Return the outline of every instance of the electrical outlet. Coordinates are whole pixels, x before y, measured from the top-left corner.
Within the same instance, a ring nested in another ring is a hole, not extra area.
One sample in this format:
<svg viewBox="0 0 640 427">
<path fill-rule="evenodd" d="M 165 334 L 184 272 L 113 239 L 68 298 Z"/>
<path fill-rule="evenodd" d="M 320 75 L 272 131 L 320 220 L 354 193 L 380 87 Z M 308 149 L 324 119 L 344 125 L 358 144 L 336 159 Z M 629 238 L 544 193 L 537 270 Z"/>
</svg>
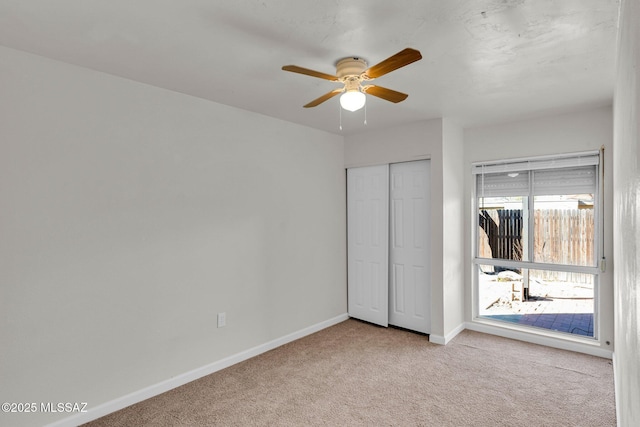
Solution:
<svg viewBox="0 0 640 427">
<path fill-rule="evenodd" d="M 226 313 L 224 312 L 217 314 L 217 326 L 218 328 L 226 326 Z"/>
</svg>

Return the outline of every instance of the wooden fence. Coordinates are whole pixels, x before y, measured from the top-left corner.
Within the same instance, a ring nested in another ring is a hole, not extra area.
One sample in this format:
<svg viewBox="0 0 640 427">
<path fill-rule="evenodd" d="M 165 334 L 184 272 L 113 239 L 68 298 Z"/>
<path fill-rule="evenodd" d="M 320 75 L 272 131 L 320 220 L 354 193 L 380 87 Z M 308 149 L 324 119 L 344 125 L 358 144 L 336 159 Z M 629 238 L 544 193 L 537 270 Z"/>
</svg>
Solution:
<svg viewBox="0 0 640 427">
<path fill-rule="evenodd" d="M 522 210 L 509 209 L 511 210 L 500 209 L 496 210 L 489 214 L 498 227 L 493 250 L 496 252 L 493 256 L 495 258 L 522 260 L 522 237 L 523 223 Z"/>
<path fill-rule="evenodd" d="M 534 210 L 534 255 L 528 258 L 535 262 L 585 266 L 592 266 L 594 262 L 594 232 L 595 222 L 593 209 L 581 209 L 567 210 L 549 209 L 549 210 Z M 479 253 L 481 257 L 509 259 L 519 259 L 510 255 L 514 249 L 514 245 L 526 246 L 526 242 L 522 240 L 523 219 L 521 210 L 492 209 L 486 211 L 498 226 L 498 230 L 496 250 L 497 254 L 492 254 L 487 236 L 483 229 L 479 227 Z M 579 283 L 592 283 L 592 275 L 577 273 L 546 271 L 536 271 L 530 273 L 534 276 L 546 280 L 569 281 Z"/>
</svg>

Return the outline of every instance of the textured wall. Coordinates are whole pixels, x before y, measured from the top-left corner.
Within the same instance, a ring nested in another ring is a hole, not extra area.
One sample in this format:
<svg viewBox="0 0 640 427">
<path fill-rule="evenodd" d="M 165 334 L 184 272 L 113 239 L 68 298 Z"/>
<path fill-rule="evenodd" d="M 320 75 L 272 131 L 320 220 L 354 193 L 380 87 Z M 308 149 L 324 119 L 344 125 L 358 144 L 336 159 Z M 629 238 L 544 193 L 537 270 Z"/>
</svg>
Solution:
<svg viewBox="0 0 640 427">
<path fill-rule="evenodd" d="M 621 4 L 618 44 L 618 56 L 616 86 L 614 109 L 614 181 L 615 185 L 614 206 L 614 230 L 615 242 L 614 249 L 615 329 L 616 344 L 615 348 L 616 390 L 620 426 L 640 426 L 640 343 L 640 163 L 640 29 L 638 25 L 640 21 L 640 3 L 636 0 L 623 0 Z"/>
<path fill-rule="evenodd" d="M 90 408 L 334 317 L 346 313 L 345 190 L 342 137 L 233 108 L 0 47 L 0 213 L 0 402 L 88 402 Z M 7 414 L 1 425 L 40 425 L 56 417 L 52 414 Z M 227 313 L 227 327 L 216 329 L 216 313 Z"/>
</svg>

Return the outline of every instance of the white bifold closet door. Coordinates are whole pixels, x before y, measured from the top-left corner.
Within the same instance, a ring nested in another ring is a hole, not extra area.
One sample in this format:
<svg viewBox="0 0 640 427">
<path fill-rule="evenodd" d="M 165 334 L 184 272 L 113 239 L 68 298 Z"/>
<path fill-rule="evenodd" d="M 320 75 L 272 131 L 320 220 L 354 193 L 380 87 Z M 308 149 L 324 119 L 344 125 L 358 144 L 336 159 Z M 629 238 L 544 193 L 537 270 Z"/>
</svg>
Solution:
<svg viewBox="0 0 640 427">
<path fill-rule="evenodd" d="M 429 234 L 430 210 L 429 160 L 390 164 L 390 229 L 389 272 L 389 324 L 424 333 L 430 333 L 430 238 Z"/>
<path fill-rule="evenodd" d="M 430 333 L 430 263 L 429 240 L 430 209 L 429 160 L 370 167 L 349 169 L 347 177 L 348 239 L 348 306 L 349 316 L 385 326 L 389 324 L 425 333 Z"/>
<path fill-rule="evenodd" d="M 389 165 L 347 169 L 348 278 L 348 310 L 350 316 L 384 326 L 388 326 L 388 245 Z"/>
</svg>

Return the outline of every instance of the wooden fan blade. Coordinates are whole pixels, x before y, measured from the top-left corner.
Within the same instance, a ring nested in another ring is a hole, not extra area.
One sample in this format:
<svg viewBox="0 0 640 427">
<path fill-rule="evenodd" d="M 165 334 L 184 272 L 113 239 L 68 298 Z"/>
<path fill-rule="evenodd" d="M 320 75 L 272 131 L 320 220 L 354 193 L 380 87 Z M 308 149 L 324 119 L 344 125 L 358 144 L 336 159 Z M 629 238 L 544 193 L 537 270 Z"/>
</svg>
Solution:
<svg viewBox="0 0 640 427">
<path fill-rule="evenodd" d="M 362 87 L 362 91 L 366 93 L 383 99 L 391 102 L 396 103 L 400 102 L 406 99 L 408 95 L 400 92 L 385 88 L 380 86 L 372 85 L 367 85 Z"/>
<path fill-rule="evenodd" d="M 422 59 L 421 53 L 417 50 L 409 48 L 403 50 L 364 71 L 362 74 L 365 79 L 374 79 L 382 76 L 390 72 Z"/>
<path fill-rule="evenodd" d="M 314 107 L 324 102 L 340 93 L 342 93 L 344 89 L 342 88 L 340 89 L 336 89 L 323 95 L 320 97 L 312 101 L 305 105 L 304 104 L 304 108 L 307 108 Z"/>
<path fill-rule="evenodd" d="M 337 76 L 331 75 L 324 73 L 293 65 L 287 65 L 282 67 L 282 70 L 307 75 L 324 79 L 332 81 L 337 81 L 339 80 Z"/>
</svg>

